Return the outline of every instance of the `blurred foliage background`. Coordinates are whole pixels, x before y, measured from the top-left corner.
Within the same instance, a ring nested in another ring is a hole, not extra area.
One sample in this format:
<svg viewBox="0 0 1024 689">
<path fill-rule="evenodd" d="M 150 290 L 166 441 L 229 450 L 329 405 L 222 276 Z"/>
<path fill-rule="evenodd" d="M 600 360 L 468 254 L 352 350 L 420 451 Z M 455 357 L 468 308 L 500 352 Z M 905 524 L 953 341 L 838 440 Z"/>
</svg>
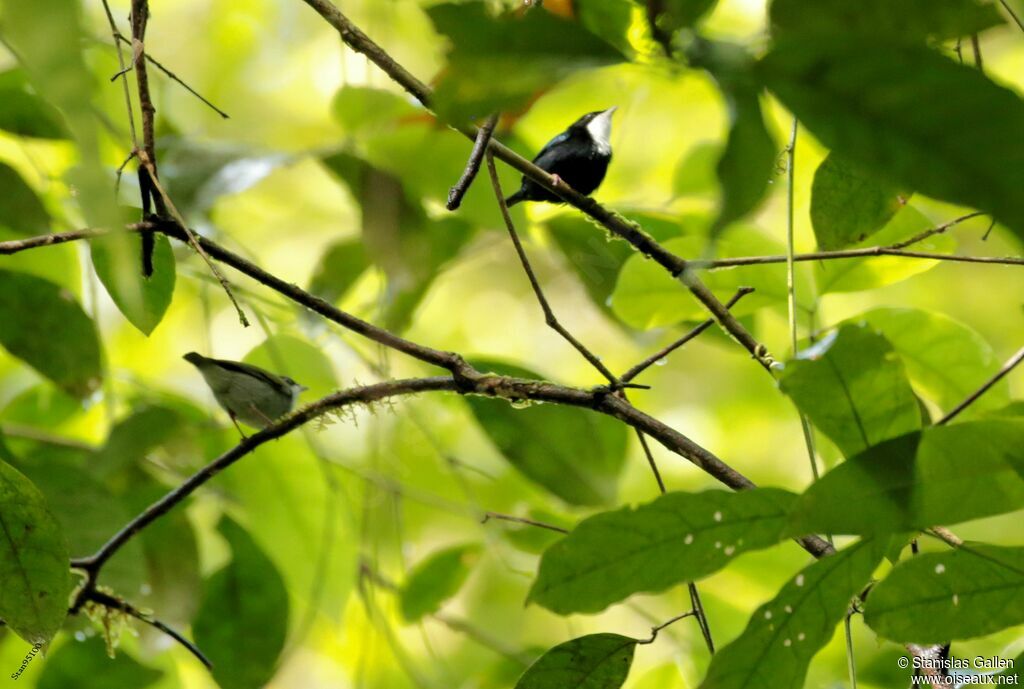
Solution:
<svg viewBox="0 0 1024 689">
<path fill-rule="evenodd" d="M 587 632 L 610 631 L 636 636 L 690 606 L 684 588 L 633 598 L 598 615 L 560 617 L 523 601 L 550 533 L 482 518 L 484 510 L 531 517 L 566 526 L 602 508 L 562 501 L 509 466 L 463 398 L 434 394 L 365 409 L 262 446 L 126 547 L 103 571 L 101 583 L 216 648 L 226 619 L 236 620 L 247 636 L 219 678 L 224 687 L 254 686 L 264 672 L 274 687 L 510 687 L 539 650 Z M 604 381 L 545 324 L 503 228 L 485 175 L 472 186 L 459 213 L 442 207 L 469 154 L 470 142 L 439 125 L 363 56 L 352 53 L 309 7 L 294 0 L 154 0 L 146 50 L 228 114 L 225 120 L 153 68 L 160 178 L 191 226 L 281 277 L 325 296 L 352 313 L 431 346 L 528 368 L 548 378 L 582 387 Z M 236 442 L 236 433 L 183 353 L 192 351 L 255 363 L 309 385 L 306 402 L 340 387 L 406 375 L 432 375 L 428 368 L 309 315 L 253 281 L 227 273 L 253 325 L 245 330 L 204 264 L 182 244 L 160 244 L 157 270 L 167 278 L 130 324 L 96 275 L 136 269 L 135 259 L 77 242 L 0 257 L 0 268 L 46 278 L 83 306 L 99 333 L 98 377 L 57 384 L 0 351 L 0 418 L 5 454 L 42 491 L 66 532 L 72 557 L 87 555 L 147 504 Z M 583 113 L 618 105 L 612 136 L 614 162 L 596 198 L 632 218 L 684 256 L 700 256 L 721 195 L 714 169 L 729 127 L 727 103 L 708 74 L 660 59 L 640 7 L 627 1 L 547 2 L 548 10 L 579 21 L 630 59 L 580 71 L 536 92 L 527 110 L 503 117 L 496 135 L 527 157 Z M 10 48 L 0 47 L 1 116 L 0 175 L 0 241 L 94 224 L 83 196 L 109 193 L 130 146 L 117 58 L 101 3 L 81 3 L 82 36 L 75 37 L 56 22 L 35 49 L 58 63 L 80 45 L 93 109 L 62 120 L 40 104 Z M 907 365 L 934 418 L 983 381 L 1024 342 L 1021 268 L 886 257 L 796 267 L 800 340 L 879 308 L 919 310 L 877 316 L 910 329 L 927 318 L 963 324 L 938 363 L 948 375 Z M 556 314 L 615 371 L 622 371 L 704 319 L 702 308 L 678 285 L 570 207 L 529 205 L 513 214 Z M 630 392 L 636 405 L 689 435 L 759 483 L 801 491 L 812 481 L 796 408 L 739 348 L 715 327 L 640 378 L 651 390 Z M 73 616 L 43 658 L 36 658 L 18 681 L 25 687 L 214 687 L 216 681 L 183 649 L 135 622 L 120 634 L 116 660 L 107 661 L 96 624 Z M 701 583 L 708 619 L 720 644 L 738 635 L 751 612 L 811 558 L 790 542 L 746 555 Z M 340 9 L 424 81 L 445 73 L 446 42 L 417 0 L 350 0 Z M 767 94 L 761 104 L 779 155 L 766 200 L 755 213 L 726 229 L 719 250 L 728 255 L 784 254 L 787 210 L 785 148 L 792 116 Z M 789 358 L 784 265 L 717 270 L 708 280 L 724 300 L 741 284 L 758 287 L 736 313 L 780 357 Z M 710 661 L 697 626 L 684 620 L 638 651 L 628 689 L 697 687 Z M 759 0 L 720 0 L 700 26 L 704 35 L 761 51 L 766 41 L 766 6 Z M 979 216 L 919 245 L 924 250 L 983 255 L 1020 255 L 1020 238 Z M 1020 93 L 1024 88 L 1024 34 L 1008 23 L 981 34 L 988 77 Z M 900 687 L 908 674 L 895 665 L 901 647 L 882 641 L 855 619 L 854 634 L 861 687 Z M 811 181 L 827 150 L 803 131 L 795 155 L 795 240 L 798 253 L 818 247 L 810 219 Z M 627 435 L 621 473 L 598 502 L 630 505 L 655 498 L 657 489 L 635 438 Z M 894 241 L 955 218 L 966 210 L 915 194 L 885 230 Z M 959 525 L 961 537 L 1024 546 L 1018 512 Z M 841 686 L 847 671 L 842 633 L 812 663 L 807 687 Z M 266 559 L 274 565 L 247 605 L 221 593 L 232 568 Z M 679 457 L 654 448 L 669 489 L 702 491 L 715 483 Z M 1015 656 L 1021 649 L 1019 627 L 957 645 L 958 654 Z M 31 644 L 0 629 L 0 671 L 18 669 Z M 1020 398 L 1024 383 L 1018 375 L 991 392 L 978 411 Z M 390 590 L 435 554 L 424 592 Z M 71 319 L 60 317 L 49 328 L 54 343 L 84 342 Z M 129 173 L 120 180 L 119 204 L 138 207 L 138 181 Z M 826 468 L 842 459 L 829 438 L 816 434 Z M 126 36 L 129 2 L 110 3 Z M 0 37 L 17 18 L 9 2 L 0 15 Z M 505 79 L 515 62 L 496 60 L 494 79 Z M 518 175 L 501 167 L 506 194 L 518 185 Z"/>
</svg>

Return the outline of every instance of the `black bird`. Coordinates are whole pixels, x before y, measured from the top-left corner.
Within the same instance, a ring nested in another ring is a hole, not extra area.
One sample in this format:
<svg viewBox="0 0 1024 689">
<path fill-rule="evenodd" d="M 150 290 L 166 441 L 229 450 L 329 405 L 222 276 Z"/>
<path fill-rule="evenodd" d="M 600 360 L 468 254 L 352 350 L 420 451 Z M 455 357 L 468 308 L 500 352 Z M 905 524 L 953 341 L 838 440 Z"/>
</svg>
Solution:
<svg viewBox="0 0 1024 689">
<path fill-rule="evenodd" d="M 559 178 L 581 194 L 588 195 L 597 189 L 603 180 L 612 156 L 610 141 L 611 119 L 616 107 L 612 107 L 607 110 L 592 112 L 582 116 L 565 131 L 548 142 L 532 162 L 538 167 Z M 522 201 L 540 201 L 561 203 L 562 199 L 533 181 L 523 176 L 521 188 L 506 199 L 507 206 L 511 206 Z"/>
</svg>

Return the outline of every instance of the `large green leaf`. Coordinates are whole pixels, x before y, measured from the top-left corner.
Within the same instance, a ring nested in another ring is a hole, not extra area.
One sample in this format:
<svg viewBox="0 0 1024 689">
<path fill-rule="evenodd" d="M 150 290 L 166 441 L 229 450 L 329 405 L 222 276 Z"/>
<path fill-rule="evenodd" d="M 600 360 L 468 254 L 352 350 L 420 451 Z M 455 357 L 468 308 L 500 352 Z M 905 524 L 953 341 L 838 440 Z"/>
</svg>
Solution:
<svg viewBox="0 0 1024 689">
<path fill-rule="evenodd" d="M 470 569 L 478 557 L 481 548 L 476 543 L 444 549 L 431 555 L 412 569 L 399 594 L 399 602 L 403 617 L 410 622 L 414 622 L 429 614 L 436 612 L 445 601 L 457 593 L 470 573 Z"/>
<path fill-rule="evenodd" d="M 448 63 L 436 91 L 434 105 L 444 117 L 454 119 L 485 116 L 493 111 L 515 109 L 536 92 L 578 70 L 620 62 L 625 58 L 616 48 L 585 29 L 581 24 L 563 19 L 544 11 L 528 11 L 519 16 L 512 14 L 492 16 L 485 2 L 445 3 L 430 7 L 427 12 L 437 31 L 449 39 Z"/>
<path fill-rule="evenodd" d="M 901 562 L 883 581 L 872 588 L 864 610 L 866 623 L 882 637 L 904 643 L 942 643 L 981 636 L 1024 622 L 1024 548 L 969 543 L 950 552 L 921 554 Z"/>
<path fill-rule="evenodd" d="M 30 643 L 47 643 L 60 628 L 67 614 L 71 584 L 68 552 L 64 534 L 41 493 L 22 473 L 0 460 L 0 616 L 15 633 Z"/>
<path fill-rule="evenodd" d="M 205 583 L 205 593 L 193 627 L 195 641 L 213 664 L 212 674 L 222 689 L 261 689 L 275 674 L 279 656 L 284 646 L 288 622 L 288 596 L 283 580 L 273 564 L 240 526 L 225 518 L 218 528 L 231 547 L 232 559 L 227 565 L 212 575 Z"/>
<path fill-rule="evenodd" d="M 157 405 L 144 405 L 135 409 L 127 416 L 118 420 L 110 431 L 104 444 L 97 452 L 91 464 L 91 469 L 95 474 L 105 477 L 128 468 L 139 467 L 150 451 L 179 438 L 184 429 L 185 419 L 177 410 L 168 407 Z"/>
<path fill-rule="evenodd" d="M 101 380 L 100 348 L 95 325 L 70 293 L 56 284 L 34 276 L 0 269 L 0 345 L 74 396 L 85 397 L 98 388 Z"/>
<path fill-rule="evenodd" d="M 121 689 L 142 689 L 152 684 L 162 677 L 164 672 L 141 664 L 120 649 L 113 658 L 109 657 L 103 639 L 97 636 L 83 642 L 69 640 L 46 659 L 37 685 L 38 689 L 66 689 L 71 686 L 77 689 L 107 689 L 114 687 Z"/>
<path fill-rule="evenodd" d="M 148 337 L 161 321 L 172 300 L 176 279 L 176 267 L 174 255 L 168 238 L 160 233 L 154 236 L 155 248 L 153 256 L 154 273 L 148 278 L 142 277 L 140 268 L 141 238 L 138 234 L 117 233 L 90 241 L 92 261 L 97 275 L 121 313 L 137 328 Z"/>
<path fill-rule="evenodd" d="M 828 148 L 857 162 L 892 183 L 901 184 L 936 198 L 985 210 L 1024 238 L 1024 197 L 1018 192 L 1024 185 L 1024 102 L 1016 93 L 991 81 L 977 69 L 957 63 L 922 45 L 909 44 L 879 34 L 840 31 L 830 34 L 803 34 L 781 37 L 760 64 L 758 71 L 766 84 Z"/>
<path fill-rule="evenodd" d="M 281 375 L 286 375 L 309 389 L 302 394 L 305 401 L 311 401 L 338 389 L 338 379 L 331 361 L 322 349 L 306 341 L 290 335 L 276 334 L 269 337 L 243 357 L 244 362 Z"/>
<path fill-rule="evenodd" d="M 34 191 L 22 178 L 16 170 L 0 161 L 0 227 L 5 227 L 20 236 L 33 236 L 49 233 L 50 218 L 41 201 Z"/>
<path fill-rule="evenodd" d="M 694 581 L 725 567 L 738 555 L 750 550 L 768 547 L 782 540 L 789 511 L 795 495 L 779 489 L 760 488 L 736 493 L 715 490 L 699 493 L 668 493 L 647 504 L 599 514 L 584 520 L 568 536 L 553 544 L 544 554 L 528 599 L 558 613 L 597 612 L 636 593 L 658 593 L 678 583 Z"/>
<path fill-rule="evenodd" d="M 0 74 L 0 129 L 23 136 L 53 139 L 67 138 L 67 131 L 60 113 L 31 90 L 23 69 L 15 67 Z"/>
<path fill-rule="evenodd" d="M 791 533 L 796 534 L 816 533 L 859 534 L 922 530 L 938 524 L 950 524 L 1013 511 L 1024 508 L 1024 421 L 1017 419 L 991 419 L 929 428 L 881 443 L 839 465 L 811 486 L 796 502 L 791 519 Z"/>
<path fill-rule="evenodd" d="M 845 324 L 811 347 L 799 353 L 796 359 L 787 362 L 779 382 L 780 388 L 814 424 L 820 430 L 832 440 L 844 455 L 850 456 L 882 441 L 920 428 L 921 422 L 919 408 L 901 362 L 887 339 L 867 326 Z"/>
<path fill-rule="evenodd" d="M 868 581 L 874 569 L 884 556 L 889 540 L 884 538 L 860 541 L 805 568 L 784 586 L 773 600 L 756 609 L 741 635 L 714 655 L 701 689 L 743 689 L 761 685 L 768 677 L 772 689 L 798 689 L 803 687 L 809 665 L 815 654 L 827 644 L 846 612 L 850 601 Z"/>
<path fill-rule="evenodd" d="M 511 464 L 524 475 L 568 503 L 580 505 L 600 505 L 612 502 L 616 494 L 619 475 L 625 463 L 628 433 L 626 426 L 614 419 L 585 410 L 558 405 L 534 405 L 517 409 L 505 401 L 474 396 L 466 398 L 471 411 L 489 438 Z M 472 364 L 480 370 L 523 378 L 542 378 L 533 372 L 507 363 L 490 360 L 474 360 Z"/>
<path fill-rule="evenodd" d="M 810 213 L 813 229 L 820 248 L 824 250 L 839 249 L 864 240 L 884 227 L 904 204 L 907 193 L 882 181 L 841 155 L 829 154 L 816 170 L 813 181 Z"/>
<path fill-rule="evenodd" d="M 772 0 L 770 18 L 776 32 L 847 32 L 873 35 L 882 34 L 907 41 L 921 41 L 927 37 L 941 40 L 967 36 L 1004 22 L 995 4 L 982 0 L 901 0 L 895 3 L 888 0 L 864 0 L 854 3 L 843 0 L 819 0 L 811 7 L 801 0 Z"/>
<path fill-rule="evenodd" d="M 638 640 L 616 634 L 602 633 L 580 637 L 554 647 L 541 656 L 523 675 L 515 685 L 515 689 L 619 689 L 627 678 Z"/>
<path fill-rule="evenodd" d="M 369 265 L 364 245 L 357 239 L 346 239 L 331 244 L 321 256 L 309 285 L 309 291 L 332 303 L 342 297 L 359 278 Z"/>
<path fill-rule="evenodd" d="M 858 258 L 831 259 L 818 262 L 815 270 L 819 292 L 845 292 L 871 289 L 895 283 L 929 270 L 940 263 L 938 259 L 913 258 L 883 255 Z M 933 223 L 914 207 L 904 206 L 883 228 L 871 236 L 849 247 L 855 249 L 877 246 L 889 246 L 908 239 L 934 227 Z M 950 234 L 935 234 L 913 245 L 913 250 L 941 254 L 952 254 L 957 242 Z"/>
<path fill-rule="evenodd" d="M 907 308 L 879 308 L 853 318 L 853 322 L 862 321 L 883 334 L 903 360 L 911 380 L 944 409 L 951 409 L 977 389 L 978 385 L 999 370 L 1000 362 L 986 340 L 971 328 L 940 313 Z M 992 387 L 967 410 L 965 414 L 998 408 L 1009 402 L 1009 385 L 1004 379 Z"/>
</svg>

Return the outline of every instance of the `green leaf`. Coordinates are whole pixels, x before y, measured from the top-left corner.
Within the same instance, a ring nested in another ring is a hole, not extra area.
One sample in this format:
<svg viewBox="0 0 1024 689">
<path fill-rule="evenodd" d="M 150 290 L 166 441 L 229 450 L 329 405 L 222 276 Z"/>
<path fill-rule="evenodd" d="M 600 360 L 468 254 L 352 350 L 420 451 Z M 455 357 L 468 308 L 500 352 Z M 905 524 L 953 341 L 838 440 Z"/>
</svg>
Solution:
<svg viewBox="0 0 1024 689">
<path fill-rule="evenodd" d="M 0 618 L 19 636 L 28 642 L 46 644 L 60 628 L 67 614 L 71 584 L 68 550 L 63 532 L 41 493 L 28 478 L 6 463 L 0 461 L 0 569 Z"/>
<path fill-rule="evenodd" d="M 30 275 L 0 269 L 0 342 L 11 354 L 25 362 L 73 396 L 86 397 L 99 387 L 101 376 L 99 341 L 94 324 L 67 290 L 49 281 Z"/>
<path fill-rule="evenodd" d="M 349 137 L 357 137 L 395 126 L 396 122 L 403 118 L 414 116 L 420 112 L 410 101 L 393 91 L 346 84 L 336 92 L 332 104 L 332 111 L 335 118 Z"/>
<path fill-rule="evenodd" d="M 22 136 L 52 139 L 66 138 L 68 133 L 62 117 L 59 112 L 31 90 L 23 68 L 12 68 L 0 74 L 0 129 Z"/>
<path fill-rule="evenodd" d="M 292 335 L 278 334 L 269 337 L 243 357 L 244 362 L 281 375 L 286 375 L 308 388 L 303 394 L 308 401 L 337 390 L 338 380 L 332 362 L 322 349 Z"/>
<path fill-rule="evenodd" d="M 961 65 L 921 45 L 906 44 L 873 32 L 862 35 L 844 31 L 828 35 L 796 35 L 778 39 L 770 53 L 760 62 L 759 71 L 765 83 L 823 144 L 888 180 L 942 200 L 985 210 L 1024 239 L 1024 197 L 1018 192 L 1024 185 L 1024 102 L 1015 92 L 994 83 L 973 67 Z"/>
<path fill-rule="evenodd" d="M 447 55 L 447 65 L 435 94 L 435 105 L 441 117 L 453 120 L 480 117 L 499 110 L 513 110 L 525 103 L 534 93 L 579 70 L 620 62 L 625 58 L 617 49 L 586 30 L 581 24 L 563 19 L 544 11 L 529 11 L 519 16 L 508 14 L 496 17 L 490 14 L 486 2 L 438 4 L 428 8 L 427 12 L 436 30 L 450 40 L 451 47 Z"/>
<path fill-rule="evenodd" d="M 331 244 L 320 258 L 309 285 L 309 291 L 329 302 L 334 302 L 343 296 L 365 271 L 369 263 L 363 243 L 357 239 L 346 239 Z"/>
<path fill-rule="evenodd" d="M 803 687 L 809 665 L 814 655 L 829 642 L 836 626 L 846 614 L 850 599 L 862 589 L 885 554 L 889 539 L 871 539 L 860 541 L 805 568 L 784 586 L 773 600 L 757 608 L 739 637 L 714 655 L 701 689 L 743 689 L 758 685 L 769 677 L 771 689 L 799 689 Z"/>
<path fill-rule="evenodd" d="M 457 594 L 468 576 L 480 553 L 480 547 L 476 543 L 448 548 L 432 554 L 413 568 L 401 589 L 399 596 L 399 601 L 402 614 L 407 622 L 415 622 L 427 615 L 437 612 L 445 601 Z"/>
<path fill-rule="evenodd" d="M 882 229 L 904 204 L 907 192 L 882 182 L 873 175 L 841 155 L 829 154 L 816 170 L 813 181 L 810 212 L 812 224 L 819 247 L 823 250 L 840 249 L 862 241 Z"/>
<path fill-rule="evenodd" d="M 618 421 L 603 415 L 559 405 L 534 405 L 518 409 L 511 406 L 508 401 L 472 396 L 467 401 L 474 416 L 492 442 L 510 463 L 525 476 L 568 503 L 579 505 L 600 505 L 612 502 L 617 491 L 618 478 L 625 464 L 628 429 Z M 476 360 L 471 363 L 479 370 L 523 378 L 540 379 L 534 372 L 509 364 L 491 360 Z"/>
<path fill-rule="evenodd" d="M 716 162 L 722 157 L 723 147 L 718 141 L 703 141 L 697 143 L 680 158 L 673 175 L 672 189 L 676 196 L 698 195 L 710 193 L 716 190 Z"/>
<path fill-rule="evenodd" d="M 726 566 L 739 554 L 776 544 L 783 538 L 789 510 L 796 495 L 778 489 L 760 488 L 736 493 L 714 490 L 701 493 L 668 493 L 647 504 L 598 514 L 583 521 L 567 536 L 554 544 L 544 553 L 528 599 L 560 614 L 597 612 L 636 593 L 659 593 L 678 583 L 695 581 Z"/>
<path fill-rule="evenodd" d="M 0 225 L 12 231 L 15 235 L 27 237 L 49 233 L 50 227 L 49 215 L 33 189 L 25 182 L 17 171 L 5 163 L 0 162 Z"/>
<path fill-rule="evenodd" d="M 991 419 L 929 428 L 881 443 L 839 465 L 816 482 L 796 501 L 791 518 L 791 534 L 821 533 L 866 534 L 899 531 L 919 531 L 938 524 L 950 524 L 1013 511 L 1024 507 L 1024 421 L 1017 419 Z"/>
<path fill-rule="evenodd" d="M 727 94 L 731 123 L 728 139 L 716 169 L 722 192 L 720 209 L 712 227 L 712 233 L 716 234 L 730 224 L 752 212 L 759 206 L 768 189 L 776 167 L 777 150 L 774 142 L 766 129 L 757 92 L 740 91 Z"/>
<path fill-rule="evenodd" d="M 577 20 L 590 32 L 606 41 L 625 55 L 633 55 L 635 51 L 630 40 L 635 6 L 631 0 L 574 0 L 573 8 Z"/>
<path fill-rule="evenodd" d="M 899 563 L 884 580 L 872 588 L 864 609 L 866 623 L 880 636 L 897 642 L 927 644 L 978 637 L 1012 626 L 1024 623 L 1024 548 L 967 543 L 949 552 L 921 554 Z"/>
<path fill-rule="evenodd" d="M 611 301 L 611 309 L 624 322 L 632 327 L 645 330 L 686 321 L 699 321 L 706 318 L 707 312 L 698 301 L 660 266 L 636 253 L 622 267 Z M 753 287 L 756 291 L 730 310 L 737 316 L 745 316 L 767 306 L 786 307 L 786 266 L 780 263 L 748 266 L 732 269 L 701 272 L 705 282 L 722 301 L 728 300 L 740 286 Z M 738 224 L 725 229 L 716 243 L 716 255 L 721 258 L 784 253 L 784 246 L 754 227 Z M 706 239 L 692 236 L 662 242 L 665 248 L 683 257 L 699 257 L 706 252 Z M 810 268 L 797 264 L 795 272 L 799 305 L 810 308 L 814 291 L 809 279 Z"/>
<path fill-rule="evenodd" d="M 980 0 L 901 0 L 897 4 L 887 0 L 862 0 L 854 4 L 843 0 L 817 0 L 812 9 L 800 0 L 773 0 L 769 17 L 777 33 L 798 32 L 844 32 L 887 36 L 910 42 L 923 40 L 928 37 L 941 40 L 963 37 L 1004 23 L 998 9 L 994 4 Z"/>
<path fill-rule="evenodd" d="M 622 686 L 628 675 L 638 640 L 616 634 L 603 633 L 583 636 L 561 644 L 549 650 L 528 669 L 515 685 L 515 689 L 617 689 Z"/>
<path fill-rule="evenodd" d="M 98 450 L 91 466 L 92 470 L 99 476 L 105 477 L 131 467 L 138 467 L 150 451 L 178 438 L 182 432 L 186 421 L 175 409 L 157 405 L 146 405 L 133 410 L 131 414 L 117 421 L 111 430 L 102 448 Z"/>
<path fill-rule="evenodd" d="M 90 242 L 92 262 L 97 275 L 121 313 L 146 336 L 150 335 L 162 319 L 172 300 L 176 279 L 176 263 L 168 237 L 161 234 L 154 235 L 155 248 L 153 256 L 154 273 L 147 279 L 141 275 L 141 237 L 135 233 L 118 233 L 95 239 Z"/>
<path fill-rule="evenodd" d="M 692 27 L 706 14 L 713 8 L 718 0 L 662 0 L 658 5 L 660 11 L 657 16 L 656 21 L 659 28 L 670 34 L 682 28 Z"/>
<path fill-rule="evenodd" d="M 920 428 L 921 422 L 917 401 L 906 376 L 902 363 L 885 337 L 864 325 L 844 324 L 817 343 L 798 354 L 796 359 L 787 362 L 779 381 L 780 388 L 814 424 L 820 430 L 832 440 L 844 455 L 848 457 L 882 441 Z"/>
<path fill-rule="evenodd" d="M 1001 364 L 988 342 L 979 334 L 968 326 L 939 313 L 909 308 L 881 308 L 870 311 L 850 320 L 865 322 L 883 334 L 903 360 L 911 380 L 942 408 L 951 409 L 977 389 L 979 383 L 997 372 Z M 1004 379 L 991 388 L 963 414 L 993 409 L 1007 404 L 1010 400 L 1008 383 Z"/>
<path fill-rule="evenodd" d="M 284 646 L 288 622 L 288 596 L 283 580 L 273 564 L 238 524 L 225 518 L 218 528 L 231 547 L 233 559 L 205 582 L 205 592 L 193 629 L 194 639 L 213 664 L 212 674 L 222 689 L 260 689 L 275 675 L 278 658 Z"/>
<path fill-rule="evenodd" d="M 872 256 L 863 258 L 826 260 L 817 263 L 816 270 L 818 289 L 823 293 L 867 290 L 895 283 L 926 271 L 939 264 L 940 260 L 911 258 L 900 256 Z M 879 232 L 850 248 L 858 248 L 891 245 L 905 240 L 934 227 L 933 223 L 916 209 L 905 205 Z M 956 245 L 955 239 L 947 234 L 936 234 L 914 245 L 914 250 L 942 254 L 951 254 Z"/>
<path fill-rule="evenodd" d="M 109 657 L 102 637 L 97 636 L 83 642 L 69 640 L 46 659 L 37 685 L 38 689 L 66 689 L 71 686 L 77 689 L 108 689 L 113 686 L 122 689 L 142 689 L 154 683 L 164 675 L 163 671 L 140 664 L 123 650 L 119 650 L 113 659 Z"/>
</svg>

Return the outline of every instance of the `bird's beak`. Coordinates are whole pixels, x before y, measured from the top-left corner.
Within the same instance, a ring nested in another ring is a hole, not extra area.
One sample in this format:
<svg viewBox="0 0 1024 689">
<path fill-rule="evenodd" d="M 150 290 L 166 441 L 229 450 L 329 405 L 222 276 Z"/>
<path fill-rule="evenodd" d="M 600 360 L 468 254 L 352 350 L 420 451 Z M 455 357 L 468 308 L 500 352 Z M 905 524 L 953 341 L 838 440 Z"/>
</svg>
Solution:
<svg viewBox="0 0 1024 689">
<path fill-rule="evenodd" d="M 612 106 L 604 111 L 604 114 L 611 115 L 617 110 L 619 106 Z"/>
</svg>

